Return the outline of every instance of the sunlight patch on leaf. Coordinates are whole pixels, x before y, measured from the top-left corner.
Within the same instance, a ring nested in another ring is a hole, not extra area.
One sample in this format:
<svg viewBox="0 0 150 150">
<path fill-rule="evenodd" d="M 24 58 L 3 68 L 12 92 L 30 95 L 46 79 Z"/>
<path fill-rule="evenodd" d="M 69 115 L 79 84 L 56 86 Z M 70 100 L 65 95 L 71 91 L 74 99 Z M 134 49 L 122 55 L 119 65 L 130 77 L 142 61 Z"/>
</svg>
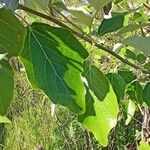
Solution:
<svg viewBox="0 0 150 150">
<path fill-rule="evenodd" d="M 85 70 L 85 71 L 84 75 L 88 82 L 88 86 L 86 89 L 86 112 L 82 115 L 79 116 L 79 122 L 81 122 L 87 129 L 93 133 L 95 137 L 99 142 L 102 146 L 107 146 L 108 142 L 108 135 L 112 128 L 114 128 L 117 122 L 117 117 L 119 110 L 118 104 L 117 102 L 117 98 L 110 84 L 107 79 L 102 73 L 99 69 L 94 66 L 90 66 L 88 69 L 88 66 Z"/>
<path fill-rule="evenodd" d="M 85 108 L 85 89 L 82 80 L 81 74 L 83 70 L 83 61 L 87 58 L 88 54 L 84 48 L 79 42 L 71 33 L 71 32 L 65 29 L 60 28 L 52 27 L 47 24 L 37 23 L 33 23 L 28 29 L 28 33 L 26 38 L 25 45 L 21 54 L 20 59 L 25 67 L 29 80 L 31 84 L 34 88 L 38 88 L 42 90 L 49 98 L 52 102 L 56 104 L 60 104 L 67 107 L 72 111 L 78 113 L 84 112 Z"/>
</svg>

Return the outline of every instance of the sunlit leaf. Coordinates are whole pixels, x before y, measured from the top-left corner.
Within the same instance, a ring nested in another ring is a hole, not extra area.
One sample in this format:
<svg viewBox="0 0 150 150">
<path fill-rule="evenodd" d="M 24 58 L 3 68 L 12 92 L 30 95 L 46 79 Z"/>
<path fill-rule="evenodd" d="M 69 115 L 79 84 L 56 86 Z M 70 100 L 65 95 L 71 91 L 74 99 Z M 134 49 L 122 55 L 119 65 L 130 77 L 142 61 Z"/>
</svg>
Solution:
<svg viewBox="0 0 150 150">
<path fill-rule="evenodd" d="M 142 142 L 141 140 L 140 145 L 138 150 L 150 150 L 150 146 L 149 143 L 147 143 L 143 141 Z"/>
<path fill-rule="evenodd" d="M 125 122 L 125 125 L 128 125 L 131 121 L 134 115 L 136 108 L 136 107 L 133 101 L 131 100 L 129 100 L 127 110 L 127 118 Z"/>
<path fill-rule="evenodd" d="M 0 116 L 0 124 L 3 123 L 9 123 L 10 125 L 11 121 L 5 116 Z"/>
<path fill-rule="evenodd" d="M 107 146 L 108 142 L 108 135 L 111 129 L 114 128 L 117 122 L 117 117 L 119 110 L 117 100 L 117 98 L 112 88 L 107 79 L 102 73 L 99 69 L 94 66 L 90 66 L 89 68 L 86 68 L 85 73 L 84 75 L 87 80 L 87 86 L 86 97 L 86 112 L 82 115 L 79 116 L 79 120 L 88 130 L 92 132 L 101 145 L 106 146 Z"/>
</svg>

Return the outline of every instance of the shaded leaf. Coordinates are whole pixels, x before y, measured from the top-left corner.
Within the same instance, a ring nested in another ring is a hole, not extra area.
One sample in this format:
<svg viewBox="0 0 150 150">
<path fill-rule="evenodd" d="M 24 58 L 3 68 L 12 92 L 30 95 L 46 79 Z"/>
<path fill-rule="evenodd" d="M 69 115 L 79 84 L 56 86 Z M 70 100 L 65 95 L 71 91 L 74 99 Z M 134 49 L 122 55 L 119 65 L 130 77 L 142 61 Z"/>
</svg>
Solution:
<svg viewBox="0 0 150 150">
<path fill-rule="evenodd" d="M 144 23 L 142 24 L 130 24 L 122 28 L 118 31 L 117 35 L 122 34 L 124 34 L 128 32 L 132 32 L 140 28 L 142 28 L 150 25 L 149 23 Z"/>
<path fill-rule="evenodd" d="M 76 23 L 81 24 L 85 25 L 90 26 L 90 24 L 91 24 L 93 19 L 91 15 L 83 8 L 68 8 L 70 13 L 74 16 L 73 20 L 72 18 L 73 22 L 78 22 Z"/>
<path fill-rule="evenodd" d="M 130 58 L 134 60 L 136 60 L 136 54 L 130 50 L 128 49 L 126 49 L 126 57 Z"/>
<path fill-rule="evenodd" d="M 87 129 L 93 133 L 95 137 L 99 142 L 102 146 L 107 146 L 108 142 L 108 135 L 111 129 L 114 128 L 117 122 L 117 117 L 119 110 L 116 96 L 112 88 L 107 79 L 102 73 L 99 69 L 94 66 L 90 66 L 87 72 L 87 73 L 84 74 L 88 84 L 86 95 L 86 112 L 82 115 L 79 116 L 79 122 L 81 122 Z"/>
<path fill-rule="evenodd" d="M 9 61 L 1 60 L 0 61 L 0 116 L 2 116 L 6 114 L 7 112 L 7 110 L 13 97 L 14 81 L 14 74 L 12 69 L 8 62 Z"/>
<path fill-rule="evenodd" d="M 109 19 L 104 19 L 99 27 L 98 32 L 99 35 L 101 36 L 107 33 L 113 32 L 118 30 L 119 29 L 123 27 L 124 23 L 124 15 L 118 15 L 116 16 L 115 16 Z"/>
<path fill-rule="evenodd" d="M 139 54 L 138 56 L 137 54 L 137 61 L 142 64 L 145 63 L 146 59 L 146 58 L 143 54 Z"/>
<path fill-rule="evenodd" d="M 126 83 L 127 84 L 131 83 L 132 81 L 136 79 L 136 75 L 134 75 L 132 71 L 124 70 L 120 70 L 119 69 L 118 74 L 121 75 Z"/>
<path fill-rule="evenodd" d="M 4 8 L 1 8 L 0 11 L 0 53 L 4 53 L 6 52 L 11 56 L 18 56 L 19 53 L 21 49 L 23 44 L 26 31 L 24 27 L 11 11 Z"/>
<path fill-rule="evenodd" d="M 142 106 L 143 100 L 143 96 L 142 98 L 143 93 L 143 89 L 139 82 L 138 81 L 134 81 L 136 82 L 133 82 L 131 86 L 132 86 L 135 96 L 135 97 L 134 101 L 135 100 L 139 103 L 137 104 L 141 104 Z"/>
<path fill-rule="evenodd" d="M 118 74 L 112 73 L 107 74 L 106 76 L 109 80 L 117 97 L 118 102 L 120 102 L 120 99 L 122 99 L 124 95 L 126 83 L 125 83 L 123 78 Z"/>
<path fill-rule="evenodd" d="M 85 89 L 81 77 L 82 69 L 83 71 L 82 65 L 84 61 L 88 55 L 87 51 L 84 48 L 78 41 L 71 33 L 71 32 L 65 29 L 52 27 L 46 24 L 38 23 L 33 23 L 28 29 L 28 31 L 25 42 L 25 45 L 21 54 L 20 58 L 25 67 L 29 80 L 34 88 L 39 88 L 49 97 L 52 102 L 56 104 L 60 104 L 67 107 L 72 111 L 77 113 L 81 113 L 85 108 Z"/>
<path fill-rule="evenodd" d="M 150 106 L 150 82 L 146 84 L 143 90 L 143 100 L 148 106 L 149 108 Z"/>
<path fill-rule="evenodd" d="M 99 100 L 103 101 L 103 100 L 106 96 L 109 91 L 109 83 L 106 77 L 104 77 L 103 73 L 97 69 L 97 68 L 93 66 L 89 66 L 88 68 L 88 65 L 84 72 L 84 76 L 85 76 L 88 82 L 88 86 Z M 99 89 L 103 89 L 102 91 Z"/>
<path fill-rule="evenodd" d="M 112 1 L 113 0 L 89 0 L 89 3 L 94 7 L 95 7 L 96 10 L 98 10 L 102 8 Z"/>
<path fill-rule="evenodd" d="M 128 38 L 124 40 L 124 44 L 134 47 L 136 50 L 139 50 L 149 55 L 150 55 L 150 37 L 142 37 L 135 35 L 134 36 L 128 37 Z"/>
<path fill-rule="evenodd" d="M 150 62 L 145 64 L 144 63 L 144 68 L 150 71 Z"/>
</svg>

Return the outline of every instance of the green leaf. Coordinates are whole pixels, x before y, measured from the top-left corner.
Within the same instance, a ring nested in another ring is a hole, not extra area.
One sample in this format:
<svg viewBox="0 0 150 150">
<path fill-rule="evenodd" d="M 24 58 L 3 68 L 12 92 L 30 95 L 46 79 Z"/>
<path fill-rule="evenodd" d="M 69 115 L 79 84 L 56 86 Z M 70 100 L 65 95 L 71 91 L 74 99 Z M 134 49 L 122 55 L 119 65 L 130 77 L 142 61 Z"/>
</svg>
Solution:
<svg viewBox="0 0 150 150">
<path fill-rule="evenodd" d="M 115 0 L 114 3 L 116 5 L 123 1 L 124 0 Z"/>
<path fill-rule="evenodd" d="M 83 8 L 68 8 L 70 13 L 75 17 L 72 19 L 73 21 L 78 23 L 79 24 L 90 26 L 92 22 L 93 18 L 90 14 L 91 13 L 89 13 Z"/>
<path fill-rule="evenodd" d="M 0 125 L 2 123 L 6 123 L 10 124 L 12 122 L 5 116 L 0 116 Z"/>
<path fill-rule="evenodd" d="M 145 64 L 144 65 L 143 67 L 148 70 L 150 71 L 150 62 Z"/>
<path fill-rule="evenodd" d="M 85 70 L 84 71 L 84 75 L 86 78 L 88 82 L 88 87 L 89 85 L 90 90 L 92 90 L 92 91 L 99 100 L 103 101 L 103 100 L 106 96 L 109 91 L 109 84 L 108 79 L 104 76 L 102 72 L 94 66 L 87 66 Z M 103 91 L 100 90 L 103 89 Z M 100 78 L 101 77 L 103 78 Z"/>
<path fill-rule="evenodd" d="M 120 102 L 120 99 L 122 99 L 124 95 L 126 83 L 125 83 L 123 78 L 118 74 L 112 73 L 107 74 L 106 76 L 109 80 L 117 97 L 118 102 Z"/>
<path fill-rule="evenodd" d="M 143 54 L 139 54 L 138 56 L 137 54 L 137 61 L 142 64 L 145 63 L 146 59 L 146 58 Z"/>
<path fill-rule="evenodd" d="M 144 23 L 148 23 L 149 25 L 149 20 L 148 22 L 149 18 L 147 14 L 146 14 L 141 10 L 138 12 L 134 12 L 132 19 L 133 22 L 136 23 L 140 23 L 142 25 Z"/>
<path fill-rule="evenodd" d="M 135 94 L 135 99 L 133 100 L 135 100 L 139 103 L 137 104 L 141 104 L 142 106 L 143 100 L 143 96 L 142 98 L 143 93 L 143 89 L 141 85 L 138 81 L 136 81 L 132 83 L 133 90 Z"/>
<path fill-rule="evenodd" d="M 90 6 L 91 4 L 94 8 L 95 7 L 96 10 L 98 10 L 102 8 L 112 1 L 113 0 L 89 0 Z"/>
<path fill-rule="evenodd" d="M 6 114 L 7 112 L 7 110 L 13 97 L 14 81 L 14 74 L 12 69 L 8 62 L 9 61 L 1 60 L 0 61 L 0 115 L 2 115 L 2 116 Z"/>
<path fill-rule="evenodd" d="M 24 0 L 24 5 L 35 10 L 42 11 L 43 10 L 44 12 L 47 8 L 49 3 L 49 0 Z"/>
<path fill-rule="evenodd" d="M 150 55 L 150 37 L 142 37 L 135 35 L 134 36 L 128 37 L 128 38 L 124 40 L 124 44 L 128 45 L 135 48 L 137 50 L 139 50 L 149 55 Z"/>
<path fill-rule="evenodd" d="M 136 54 L 130 50 L 128 49 L 126 49 L 126 57 L 129 58 L 133 59 L 134 61 L 136 58 Z"/>
<path fill-rule="evenodd" d="M 147 83 L 143 90 L 143 100 L 150 108 L 150 82 L 148 83 Z"/>
<path fill-rule="evenodd" d="M 148 1 L 146 0 L 130 0 L 134 3 L 146 3 Z"/>
<path fill-rule="evenodd" d="M 150 146 L 149 143 L 144 142 L 146 141 L 142 141 L 141 140 L 140 145 L 138 150 L 150 150 Z"/>
<path fill-rule="evenodd" d="M 65 29 L 60 28 L 52 27 L 47 24 L 38 23 L 34 23 L 28 28 L 28 32 L 26 38 L 24 47 L 21 53 L 20 58 L 25 67 L 29 80 L 34 88 L 38 88 L 42 90 L 49 98 L 52 102 L 56 104 L 60 104 L 67 107 L 74 112 L 79 113 L 83 112 L 85 108 L 85 88 L 82 81 L 81 76 L 83 69 L 83 61 L 87 58 L 88 54 L 84 48 L 79 42 L 71 33 L 71 32 Z"/>
<path fill-rule="evenodd" d="M 130 24 L 122 28 L 118 31 L 117 35 L 124 34 L 128 32 L 132 32 L 140 28 L 142 28 L 150 25 L 149 23 L 145 23 L 141 24 Z"/>
<path fill-rule="evenodd" d="M 116 16 L 115 16 L 109 19 L 104 19 L 99 27 L 98 32 L 99 35 L 101 36 L 107 33 L 113 32 L 118 30 L 119 29 L 123 27 L 124 23 L 124 15 L 118 15 Z"/>
<path fill-rule="evenodd" d="M 136 107 L 133 101 L 131 100 L 130 99 L 128 103 L 127 114 L 127 118 L 125 122 L 125 125 L 128 125 L 131 121 L 135 113 Z"/>
<path fill-rule="evenodd" d="M 18 56 L 19 53 L 22 47 L 24 41 L 25 33 L 26 31 L 24 27 L 11 11 L 4 8 L 1 8 L 0 11 L 0 53 L 4 53 L 6 52 L 11 56 Z"/>
<path fill-rule="evenodd" d="M 128 84 L 132 82 L 132 81 L 136 79 L 136 75 L 134 75 L 132 71 L 124 70 L 120 70 L 119 69 L 118 74 L 122 76 L 126 84 Z"/>
<path fill-rule="evenodd" d="M 107 146 L 108 142 L 108 135 L 111 129 L 114 128 L 117 122 L 117 117 L 119 110 L 116 96 L 112 88 L 107 79 L 102 73 L 99 69 L 94 66 L 90 66 L 89 69 L 87 68 L 84 75 L 87 81 L 87 83 L 89 87 L 87 87 L 86 100 L 86 112 L 83 114 L 79 116 L 79 122 L 81 122 L 87 129 L 93 133 L 95 137 L 99 142 L 102 146 Z"/>
<path fill-rule="evenodd" d="M 53 0 L 51 1 L 52 5 L 53 5 L 64 10 L 68 10 L 66 6 L 63 1 L 64 0 Z"/>
</svg>

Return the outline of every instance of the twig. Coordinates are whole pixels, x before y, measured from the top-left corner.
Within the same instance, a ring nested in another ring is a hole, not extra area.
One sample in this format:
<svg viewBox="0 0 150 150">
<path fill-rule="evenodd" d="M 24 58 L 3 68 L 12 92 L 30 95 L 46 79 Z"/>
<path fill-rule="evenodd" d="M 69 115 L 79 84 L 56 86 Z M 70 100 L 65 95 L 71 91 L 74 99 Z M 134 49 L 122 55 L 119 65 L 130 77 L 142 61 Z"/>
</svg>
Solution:
<svg viewBox="0 0 150 150">
<path fill-rule="evenodd" d="M 142 125 L 142 122 L 141 122 L 137 119 L 134 117 L 124 109 L 123 105 L 122 107 L 121 107 L 124 112 L 131 117 L 132 117 L 133 121 L 134 120 L 141 125 Z"/>
<path fill-rule="evenodd" d="M 150 7 L 145 3 L 142 5 L 149 10 L 150 10 Z"/>
<path fill-rule="evenodd" d="M 82 33 L 83 33 L 83 31 L 76 25 L 72 22 L 65 16 L 56 8 L 50 4 L 49 5 L 50 8 L 55 10 L 58 14 L 62 16 L 66 21 L 77 29 Z M 85 34 L 86 33 L 84 33 L 84 34 Z"/>
<path fill-rule="evenodd" d="M 104 51 L 112 55 L 124 63 L 128 65 L 137 70 L 141 70 L 141 72 L 143 72 L 145 74 L 150 74 L 150 71 L 145 70 L 141 68 L 141 67 L 134 64 L 130 62 L 114 52 L 112 50 L 97 43 L 93 42 L 94 41 L 93 39 L 88 37 L 85 35 L 83 35 L 75 31 L 63 23 L 54 18 L 50 16 L 48 16 L 44 14 L 39 12 L 27 7 L 20 4 L 18 5 L 18 9 L 20 9 L 31 13 L 35 15 L 45 19 L 53 22 L 59 26 L 63 27 L 70 30 L 71 32 L 80 38 L 91 44 L 95 43 L 94 44 L 95 46 Z"/>
</svg>

